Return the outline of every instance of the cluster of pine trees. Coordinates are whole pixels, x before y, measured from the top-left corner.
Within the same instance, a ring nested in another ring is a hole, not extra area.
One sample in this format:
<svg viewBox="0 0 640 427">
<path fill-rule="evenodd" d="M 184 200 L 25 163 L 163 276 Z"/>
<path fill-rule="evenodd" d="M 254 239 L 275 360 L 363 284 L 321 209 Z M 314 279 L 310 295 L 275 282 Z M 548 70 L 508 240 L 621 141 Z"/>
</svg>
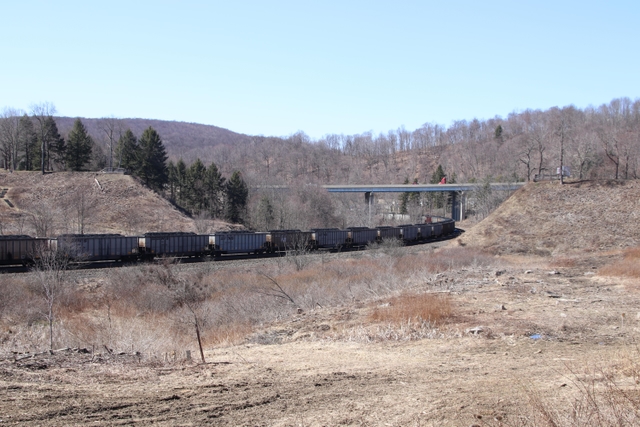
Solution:
<svg viewBox="0 0 640 427">
<path fill-rule="evenodd" d="M 129 128 L 128 128 L 120 138 L 118 144 L 117 154 L 119 158 L 119 167 L 126 169 L 127 172 L 140 178 L 144 183 L 148 187 L 158 191 L 163 190 L 169 179 L 168 172 L 166 150 L 160 136 L 156 130 L 149 126 L 138 139 Z"/>
<path fill-rule="evenodd" d="M 236 224 L 244 221 L 248 195 L 248 188 L 239 171 L 235 171 L 227 182 L 213 162 L 207 168 L 199 158 L 188 167 L 181 158 L 176 164 L 172 162 L 167 163 L 167 154 L 160 136 L 153 128 L 149 126 L 138 139 L 129 128 L 119 139 L 117 151 L 119 166 L 126 169 L 129 173 L 138 177 L 149 187 L 158 191 L 168 190 L 170 199 L 179 206 L 194 215 L 212 218 L 224 218 Z"/>
</svg>

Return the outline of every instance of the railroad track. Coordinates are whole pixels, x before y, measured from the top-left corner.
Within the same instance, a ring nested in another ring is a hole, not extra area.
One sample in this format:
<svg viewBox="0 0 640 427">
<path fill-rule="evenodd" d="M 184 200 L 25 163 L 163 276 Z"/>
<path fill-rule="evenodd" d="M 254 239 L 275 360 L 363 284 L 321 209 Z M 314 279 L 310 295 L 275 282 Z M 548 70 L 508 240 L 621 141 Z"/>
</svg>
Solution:
<svg viewBox="0 0 640 427">
<path fill-rule="evenodd" d="M 304 251 L 294 251 L 273 253 L 253 254 L 235 254 L 212 257 L 210 256 L 182 258 L 156 258 L 146 263 L 161 263 L 168 259 L 177 262 L 184 264 L 197 264 L 211 262 L 216 263 L 220 262 L 241 261 L 248 261 L 252 260 L 259 261 L 267 259 L 276 259 L 291 256 L 309 256 L 331 254 L 347 254 L 367 250 L 368 246 L 358 246 L 358 247 L 335 249 L 324 249 Z M 141 265 L 141 263 L 134 261 L 130 262 L 116 261 L 99 261 L 95 262 L 90 262 L 70 263 L 69 270 L 79 271 L 82 270 L 97 270 Z M 403 247 L 410 247 L 427 245 L 454 239 L 462 234 L 464 230 L 456 228 L 454 232 L 448 235 L 435 238 L 429 240 L 406 243 Z M 9 274 L 26 273 L 33 270 L 33 266 L 0 266 L 0 274 Z"/>
</svg>

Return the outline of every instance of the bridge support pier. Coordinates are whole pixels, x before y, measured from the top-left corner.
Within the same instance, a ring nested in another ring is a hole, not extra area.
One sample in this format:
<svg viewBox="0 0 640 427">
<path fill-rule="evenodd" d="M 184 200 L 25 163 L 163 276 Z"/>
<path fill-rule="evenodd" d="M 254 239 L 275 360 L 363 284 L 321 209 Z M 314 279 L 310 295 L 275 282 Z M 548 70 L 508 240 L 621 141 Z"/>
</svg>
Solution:
<svg viewBox="0 0 640 427">
<path fill-rule="evenodd" d="M 454 221 L 462 221 L 464 218 L 464 213 L 465 209 L 464 204 L 464 192 L 451 192 L 451 216 Z"/>
<path fill-rule="evenodd" d="M 374 205 L 375 193 L 371 192 L 365 192 L 365 202 L 367 203 L 368 207 L 368 216 L 369 226 L 371 226 L 371 221 L 372 207 L 373 203 Z"/>
</svg>

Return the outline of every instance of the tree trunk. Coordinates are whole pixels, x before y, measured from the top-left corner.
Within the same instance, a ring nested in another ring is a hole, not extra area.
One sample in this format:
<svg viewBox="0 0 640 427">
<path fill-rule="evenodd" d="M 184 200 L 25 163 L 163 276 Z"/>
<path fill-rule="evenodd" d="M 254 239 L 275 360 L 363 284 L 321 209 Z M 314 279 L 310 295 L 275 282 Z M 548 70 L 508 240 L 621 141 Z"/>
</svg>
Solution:
<svg viewBox="0 0 640 427">
<path fill-rule="evenodd" d="M 206 363 L 204 354 L 202 344 L 199 326 L 198 322 L 196 320 L 195 325 L 196 333 L 201 357 L 202 363 Z"/>
</svg>

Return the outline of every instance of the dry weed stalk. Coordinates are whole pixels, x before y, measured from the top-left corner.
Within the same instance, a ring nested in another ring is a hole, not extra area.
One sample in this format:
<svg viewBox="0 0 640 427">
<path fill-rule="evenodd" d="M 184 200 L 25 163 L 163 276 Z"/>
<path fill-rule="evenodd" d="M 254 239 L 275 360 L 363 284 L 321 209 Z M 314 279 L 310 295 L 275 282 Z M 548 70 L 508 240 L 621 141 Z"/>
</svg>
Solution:
<svg viewBox="0 0 640 427">
<path fill-rule="evenodd" d="M 546 394 L 530 385 L 523 386 L 529 404 L 511 421 L 502 425 L 525 427 L 534 426 L 557 427 L 635 426 L 640 424 L 640 365 L 637 355 L 626 354 L 604 366 L 588 367 L 579 372 L 568 366 L 569 376 L 567 383 L 573 390 L 570 396 L 554 394 Z"/>
</svg>

